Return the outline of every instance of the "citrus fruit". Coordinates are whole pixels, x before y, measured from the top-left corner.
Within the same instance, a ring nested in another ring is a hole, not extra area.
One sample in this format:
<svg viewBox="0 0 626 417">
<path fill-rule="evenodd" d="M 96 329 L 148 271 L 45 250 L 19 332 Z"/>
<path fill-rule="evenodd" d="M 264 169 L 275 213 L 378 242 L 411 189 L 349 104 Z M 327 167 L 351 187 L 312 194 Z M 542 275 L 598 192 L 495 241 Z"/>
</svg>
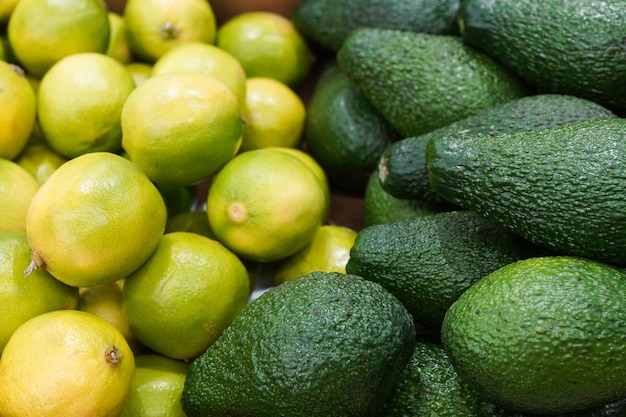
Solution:
<svg viewBox="0 0 626 417">
<path fill-rule="evenodd" d="M 189 41 L 198 41 L 208 43 L 214 43 L 216 32 L 216 23 L 214 14 L 209 2 L 205 0 L 127 0 L 123 14 L 126 25 L 128 42 L 133 53 L 141 60 L 152 63 L 167 51 L 177 45 Z"/>
<path fill-rule="evenodd" d="M 73 158 L 57 169 L 35 194 L 27 211 L 26 229 L 32 249 L 32 268 L 45 268 L 56 278 L 70 286 L 87 287 L 109 283 L 125 278 L 142 264 L 153 252 L 164 230 L 166 219 L 166 208 L 159 191 L 133 163 L 118 155 L 106 152 L 95 152 Z"/>
<path fill-rule="evenodd" d="M 192 185 L 209 177 L 224 165 L 237 151 L 240 145 L 243 124 L 238 100 L 233 93 L 218 80 L 206 74 L 177 72 L 153 76 L 145 81 L 130 94 L 123 108 L 121 118 L 123 136 L 122 145 L 132 161 L 138 165 L 154 183 L 176 185 Z"/>
<path fill-rule="evenodd" d="M 34 124 L 36 116 L 36 95 L 20 67 L 0 60 L 0 107 L 4 109 L 0 113 L 0 157 L 12 160 L 21 152 L 26 145 Z"/>
<path fill-rule="evenodd" d="M 305 40 L 289 19 L 277 13 L 258 11 L 244 13 L 234 16 L 218 28 L 216 45 L 231 54 L 240 61 L 248 77 L 270 77 L 282 82 L 291 87 L 297 87 L 309 74 L 311 63 L 310 52 Z"/>
<path fill-rule="evenodd" d="M 250 293 L 248 272 L 242 262 L 230 251 L 218 242 L 197 234 L 185 232 L 176 232 L 163 235 L 153 255 L 136 271 L 124 280 L 123 304 L 132 332 L 138 340 L 153 351 L 172 358 L 190 360 L 198 356 L 210 346 L 246 305 Z"/>
<path fill-rule="evenodd" d="M 244 126 L 243 137 L 240 151 L 255 149 L 272 146 L 290 147 L 295 148 L 300 145 L 305 122 L 306 112 L 305 105 L 298 95 L 285 84 L 272 78 L 262 77 L 251 77 L 246 80 L 246 93 L 245 104 L 243 112 L 246 122 Z"/>
<path fill-rule="evenodd" d="M 78 301 L 78 290 L 62 283 L 43 270 L 34 271 L 28 279 L 24 279 L 24 270 L 30 262 L 30 248 L 25 232 L 8 232 L 0 231 L 0 302 L 3 307 L 3 316 L 0 326 L 0 357 L 5 345 L 12 334 L 20 325 L 29 319 L 45 312 L 63 309 L 75 309 Z"/>
<path fill-rule="evenodd" d="M 131 62 L 125 65 L 128 70 L 129 70 L 136 86 L 140 85 L 140 84 L 151 76 L 152 69 L 152 65 L 143 62 L 139 62 Z"/>
<path fill-rule="evenodd" d="M 131 62 L 133 58 L 126 36 L 126 27 L 124 19 L 120 14 L 110 11 L 109 10 L 108 15 L 110 29 L 108 46 L 105 53 L 123 64 L 127 64 Z"/>
<path fill-rule="evenodd" d="M 42 77 L 52 65 L 62 58 L 72 54 L 84 52 L 97 52 L 104 53 L 108 46 L 110 29 L 106 4 L 100 0 L 20 0 L 15 7 L 8 23 L 8 38 L 15 56 L 27 72 L 38 78 Z"/>
<path fill-rule="evenodd" d="M 9 19 L 12 12 L 19 0 L 0 0 L 0 26 L 5 26 Z"/>
<path fill-rule="evenodd" d="M 72 158 L 89 152 L 104 151 L 114 152 L 121 149 L 121 116 L 122 108 L 128 96 L 134 90 L 135 85 L 131 75 L 124 65 L 113 58 L 100 53 L 80 53 L 65 57 L 52 66 L 43 77 L 39 86 L 37 100 L 38 120 L 43 133 L 50 146 L 62 156 Z"/>
<path fill-rule="evenodd" d="M 0 158 L 0 230 L 7 231 L 25 231 L 26 219 L 28 209 L 33 198 L 40 186 L 39 182 L 26 170 L 16 163 L 8 159 Z"/>
<path fill-rule="evenodd" d="M 316 160 L 309 154 L 300 149 L 285 147 L 271 147 L 274 149 L 289 153 L 290 154 L 297 157 L 309 167 L 318 180 L 320 185 L 322 188 L 326 197 L 326 208 L 325 213 L 322 219 L 327 220 L 330 214 L 331 208 L 331 192 L 329 182 L 326 173 Z"/>
<path fill-rule="evenodd" d="M 211 228 L 219 240 L 237 254 L 248 259 L 263 261 L 275 261 L 291 255 L 309 243 L 321 225 L 327 208 L 327 197 L 324 190 L 315 174 L 299 157 L 275 148 L 264 148 L 239 154 L 229 161 L 213 178 L 207 196 L 207 213 Z"/>
<path fill-rule="evenodd" d="M 165 233 L 178 232 L 191 232 L 214 239 L 215 239 L 215 236 L 211 230 L 206 212 L 202 211 L 184 211 L 169 217 L 166 224 Z"/>
<path fill-rule="evenodd" d="M 67 158 L 63 157 L 48 146 L 44 144 L 34 144 L 26 147 L 15 161 L 19 165 L 31 174 L 42 185 L 57 168 L 67 161 Z"/>
<path fill-rule="evenodd" d="M 135 359 L 136 367 L 131 386 L 130 397 L 120 417 L 186 417 L 180 402 L 188 365 L 184 362 L 156 354 L 137 355 Z"/>
<path fill-rule="evenodd" d="M 274 273 L 274 286 L 290 280 L 294 280 L 311 272 L 317 271 L 346 273 L 346 265 L 350 257 L 350 252 L 358 233 L 354 230 L 343 226 L 335 225 L 323 225 L 319 229 L 311 242 L 298 252 L 279 263 L 276 267 Z"/>
<path fill-rule="evenodd" d="M 121 333 L 105 320 L 92 314 L 75 310 L 58 310 L 41 314 L 30 319 L 15 330 L 5 347 L 0 364 L 0 384 L 2 391 L 0 398 L 0 414 L 4 417 L 26 417 L 30 416 L 47 417 L 82 417 L 86 416 L 101 417 L 119 416 L 129 395 L 132 377 L 135 367 L 133 354 Z"/>
<path fill-rule="evenodd" d="M 124 280 L 120 280 L 111 283 L 84 288 L 80 288 L 78 294 L 78 304 L 76 309 L 94 314 L 104 319 L 115 327 L 124 337 L 135 354 L 141 352 L 145 349 L 135 338 L 130 330 L 127 318 L 123 311 L 122 298 L 122 289 L 124 284 Z"/>
<path fill-rule="evenodd" d="M 237 59 L 225 51 L 214 45 L 196 41 L 194 42 L 186 42 L 176 46 L 164 54 L 153 64 L 152 75 L 157 75 L 181 71 L 188 72 L 195 72 L 204 73 L 212 76 L 223 83 L 237 98 L 241 105 L 245 104 L 246 92 L 246 75 L 242 66 Z"/>
</svg>

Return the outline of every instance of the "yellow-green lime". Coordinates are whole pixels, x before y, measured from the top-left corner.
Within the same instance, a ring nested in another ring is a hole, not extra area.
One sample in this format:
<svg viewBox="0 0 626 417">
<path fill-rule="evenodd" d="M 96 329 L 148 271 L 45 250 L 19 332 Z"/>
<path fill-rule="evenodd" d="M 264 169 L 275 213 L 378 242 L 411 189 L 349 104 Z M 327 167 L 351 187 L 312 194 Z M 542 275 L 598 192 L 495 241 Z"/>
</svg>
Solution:
<svg viewBox="0 0 626 417">
<path fill-rule="evenodd" d="M 132 161 L 144 171 L 152 181 L 159 184 L 182 185 L 192 185 L 208 178 L 220 169 L 237 151 L 240 145 L 243 126 L 239 102 L 233 93 L 222 83 L 208 74 L 177 72 L 153 76 L 140 85 L 131 93 L 123 107 L 121 118 L 123 136 L 122 145 Z"/>
<path fill-rule="evenodd" d="M 309 243 L 323 222 L 327 207 L 327 196 L 319 180 L 312 171 L 299 157 L 275 148 L 264 148 L 238 154 L 232 159 L 214 176 L 207 195 L 207 211 L 210 225 L 218 240 L 242 257 L 260 261 L 275 261 L 291 255 Z"/>
<path fill-rule="evenodd" d="M 163 235 L 153 255 L 136 271 L 124 280 L 123 305 L 132 332 L 139 341 L 153 351 L 174 359 L 192 360 L 206 350 L 220 335 L 245 306 L 250 293 L 248 272 L 238 257 L 217 241 L 190 232 L 176 232 Z"/>
<path fill-rule="evenodd" d="M 123 64 L 129 64 L 133 59 L 132 53 L 126 37 L 126 27 L 124 19 L 121 15 L 109 10 L 108 15 L 110 29 L 108 46 L 105 53 Z"/>
<path fill-rule="evenodd" d="M 152 65 L 143 62 L 136 61 L 125 64 L 130 73 L 134 81 L 135 86 L 139 85 L 149 78 L 150 78 L 152 71 Z"/>
<path fill-rule="evenodd" d="M 0 362 L 0 384 L 2 391 L 0 398 L 0 415 L 4 417 L 85 417 L 108 417 L 120 415 L 129 395 L 135 365 L 133 353 L 120 332 L 105 320 L 93 314 L 75 310 L 58 310 L 38 315 L 28 320 L 15 330 L 5 347 Z"/>
<path fill-rule="evenodd" d="M 290 154 L 297 157 L 309 167 L 318 180 L 323 190 L 326 197 L 326 208 L 325 213 L 322 220 L 326 221 L 329 217 L 331 209 L 331 192 L 330 185 L 325 172 L 319 163 L 308 153 L 298 148 L 280 147 L 271 147 L 274 149 L 289 153 Z"/>
<path fill-rule="evenodd" d="M 42 184 L 51 176 L 54 171 L 68 160 L 68 159 L 62 156 L 45 144 L 33 144 L 26 147 L 16 160 L 19 165 L 35 177 L 40 184 Z"/>
<path fill-rule="evenodd" d="M 39 86 L 37 99 L 38 119 L 42 131 L 49 145 L 62 156 L 72 158 L 89 152 L 106 151 L 115 152 L 121 149 L 122 132 L 120 119 L 123 105 L 131 92 L 136 88 L 130 73 L 124 65 L 111 57 L 100 53 L 77 53 L 61 59 L 44 75 Z"/>
<path fill-rule="evenodd" d="M 284 282 L 296 279 L 311 272 L 317 271 L 346 273 L 346 265 L 350 257 L 350 251 L 358 234 L 355 230 L 343 226 L 335 225 L 322 225 L 311 242 L 300 251 L 279 263 L 274 270 L 274 285 L 278 285 Z"/>
<path fill-rule="evenodd" d="M 123 311 L 122 294 L 122 289 L 124 284 L 124 280 L 120 280 L 115 282 L 91 287 L 84 287 L 79 289 L 78 296 L 78 304 L 76 309 L 94 314 L 104 319 L 120 331 L 135 354 L 137 354 L 146 350 L 135 338 L 130 329 L 127 318 Z"/>
<path fill-rule="evenodd" d="M 187 371 L 189 365 L 181 361 L 172 359 L 159 354 L 144 354 L 135 357 L 136 367 L 132 382 L 130 395 L 127 403 L 120 417 L 185 417 L 180 401 Z"/>
<path fill-rule="evenodd" d="M 165 233 L 180 232 L 191 232 L 214 239 L 216 238 L 210 227 L 208 220 L 207 213 L 203 211 L 184 211 L 169 217 L 168 218 L 166 225 Z"/>
<path fill-rule="evenodd" d="M 217 33 L 217 46 L 228 52 L 240 61 L 248 77 L 270 77 L 282 82 L 291 87 L 297 87 L 309 74 L 311 63 L 311 55 L 306 41 L 288 18 L 273 12 L 258 11 L 242 13 L 233 17 L 222 24 Z"/>
<path fill-rule="evenodd" d="M 0 231 L 0 302 L 3 306 L 2 317 L 0 324 L 0 356 L 9 338 L 18 327 L 29 319 L 45 312 L 64 309 L 75 309 L 78 301 L 78 289 L 64 284 L 57 280 L 44 270 L 34 271 L 28 278 L 24 278 L 24 269 L 30 264 L 30 247 L 25 232 L 6 232 Z"/>
<path fill-rule="evenodd" d="M 30 134 L 33 128 L 36 116 L 36 96 L 22 69 L 17 66 L 0 60 L 0 107 L 3 111 L 0 111 L 0 158 L 14 160 L 27 144 Z"/>
<path fill-rule="evenodd" d="M 167 51 L 184 42 L 197 41 L 208 43 L 213 43 L 216 35 L 216 22 L 212 7 L 208 1 L 204 0 L 128 0 L 125 5 L 123 15 L 126 25 L 127 40 L 134 55 L 144 62 L 153 63 Z"/>
<path fill-rule="evenodd" d="M 32 249 L 32 268 L 44 268 L 61 281 L 71 286 L 86 287 L 110 283 L 126 277 L 142 265 L 155 249 L 164 231 L 166 220 L 166 208 L 160 193 L 148 177 L 131 162 L 119 155 L 106 152 L 93 152 L 71 159 L 56 170 L 35 194 L 27 211 L 26 229 Z"/>
<path fill-rule="evenodd" d="M 12 12 L 19 0 L 0 0 L 0 26 L 5 26 L 9 19 Z"/>
<path fill-rule="evenodd" d="M 27 72 L 38 78 L 42 77 L 50 67 L 62 58 L 73 54 L 85 52 L 95 52 L 104 53 L 108 47 L 110 30 L 106 3 L 101 0 L 20 0 L 15 7 L 10 17 L 7 30 L 9 39 L 14 55 Z"/>
<path fill-rule="evenodd" d="M 245 106 L 243 111 L 246 122 L 244 126 L 243 139 L 240 151 L 256 149 L 273 146 L 278 146 L 296 148 L 300 146 L 306 115 L 306 108 L 301 98 L 290 88 L 285 84 L 272 78 L 264 77 L 249 77 L 246 81 L 246 91 Z"/>
<path fill-rule="evenodd" d="M 152 75 L 156 75 L 182 71 L 204 73 L 212 76 L 223 83 L 237 98 L 242 106 L 245 102 L 246 94 L 246 75 L 242 66 L 237 59 L 230 54 L 214 45 L 196 41 L 194 42 L 186 42 L 176 46 L 161 56 L 154 64 L 152 70 Z"/>
<path fill-rule="evenodd" d="M 4 158 L 0 158 L 0 230 L 5 231 L 25 231 L 27 212 L 33 198 L 40 186 L 39 182 L 25 169 L 13 161 Z"/>
</svg>

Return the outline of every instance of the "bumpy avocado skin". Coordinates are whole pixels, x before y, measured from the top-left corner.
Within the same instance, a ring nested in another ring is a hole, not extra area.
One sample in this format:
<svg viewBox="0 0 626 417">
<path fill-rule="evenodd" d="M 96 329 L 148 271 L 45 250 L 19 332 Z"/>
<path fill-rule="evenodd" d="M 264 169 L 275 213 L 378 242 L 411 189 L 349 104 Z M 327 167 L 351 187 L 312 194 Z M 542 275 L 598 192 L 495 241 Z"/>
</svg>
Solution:
<svg viewBox="0 0 626 417">
<path fill-rule="evenodd" d="M 432 188 L 447 200 L 486 217 L 534 243 L 564 255 L 582 256 L 619 266 L 626 266 L 626 157 L 626 119 L 612 118 L 572 123 L 554 128 L 510 134 L 483 135 L 442 133 L 431 138 L 426 149 L 426 160 Z"/>
<path fill-rule="evenodd" d="M 397 299 L 379 285 L 357 276 L 337 273 L 315 272 L 275 287 L 250 303 L 212 346 L 190 365 L 181 400 L 184 410 L 189 417 L 226 416 L 273 417 L 280 416 L 339 417 L 373 416 L 389 396 L 411 356 L 415 340 L 415 330 L 411 316 Z"/>
</svg>

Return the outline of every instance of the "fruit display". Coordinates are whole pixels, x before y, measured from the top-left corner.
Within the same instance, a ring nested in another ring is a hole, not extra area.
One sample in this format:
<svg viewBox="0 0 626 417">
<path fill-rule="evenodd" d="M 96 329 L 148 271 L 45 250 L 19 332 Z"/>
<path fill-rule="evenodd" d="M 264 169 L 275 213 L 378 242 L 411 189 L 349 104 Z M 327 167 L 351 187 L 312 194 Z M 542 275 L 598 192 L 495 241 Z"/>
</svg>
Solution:
<svg viewBox="0 0 626 417">
<path fill-rule="evenodd" d="M 73 0 L 0 0 L 0 306 L 0 417 L 279 417 L 626 417 L 626 2 L 618 0 Z"/>
</svg>

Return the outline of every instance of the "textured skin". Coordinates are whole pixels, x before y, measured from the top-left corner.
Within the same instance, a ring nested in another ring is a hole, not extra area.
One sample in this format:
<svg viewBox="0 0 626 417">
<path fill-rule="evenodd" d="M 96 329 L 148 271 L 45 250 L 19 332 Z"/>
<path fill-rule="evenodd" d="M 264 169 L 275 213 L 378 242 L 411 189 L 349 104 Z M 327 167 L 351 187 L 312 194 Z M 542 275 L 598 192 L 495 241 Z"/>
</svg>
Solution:
<svg viewBox="0 0 626 417">
<path fill-rule="evenodd" d="M 352 248 L 346 269 L 349 273 L 358 275 L 380 284 L 397 297 L 418 322 L 436 332 L 440 330 L 441 323 L 448 308 L 469 287 L 486 275 L 505 265 L 515 261 L 540 254 L 538 247 L 514 235 L 495 223 L 469 211 L 452 211 L 368 227 L 360 231 Z"/>
<path fill-rule="evenodd" d="M 528 95 L 525 85 L 500 64 L 478 50 L 463 43 L 460 37 L 374 28 L 362 28 L 354 31 L 345 41 L 337 54 L 338 64 L 386 120 L 404 137 L 419 135 L 454 122 L 492 107 Z"/>
<path fill-rule="evenodd" d="M 487 136 L 475 135 L 443 134 L 433 137 L 427 146 L 426 159 L 432 187 L 448 200 L 484 216 L 533 242 L 562 254 L 582 256 L 620 266 L 626 265 L 626 158 L 626 119 L 614 118 L 579 122 L 544 130 Z"/>
<path fill-rule="evenodd" d="M 325 171 L 331 184 L 336 188 L 347 192 L 362 195 L 369 176 L 375 169 L 381 154 L 389 143 L 400 138 L 398 134 L 384 118 L 375 110 L 362 93 L 349 79 L 333 61 L 323 71 L 309 101 L 304 131 L 308 151 L 319 163 Z"/>
<path fill-rule="evenodd" d="M 354 30 L 361 27 L 374 27 L 450 35 L 458 35 L 458 26 L 456 22 L 456 16 L 459 6 L 459 0 L 306 0 L 298 2 L 292 17 L 294 24 L 303 34 L 323 47 L 333 52 L 337 51 L 347 36 Z"/>
<path fill-rule="evenodd" d="M 443 132 L 469 134 L 481 134 L 512 133 L 528 130 L 539 130 L 578 121 L 616 117 L 614 113 L 592 101 L 571 95 L 541 94 L 525 97 L 502 104 L 446 126 L 416 137 L 406 138 L 389 145 L 382 154 L 379 163 L 379 170 L 384 173 L 380 178 L 383 188 L 397 198 L 425 200 L 440 204 L 442 197 L 431 189 L 424 156 L 426 146 L 431 137 Z"/>
<path fill-rule="evenodd" d="M 415 332 L 411 316 L 399 302 L 379 285 L 357 276 L 334 273 L 315 272 L 298 279 L 281 284 L 250 303 L 216 342 L 190 366 L 182 396 L 183 409 L 189 417 L 227 416 L 272 417 L 329 417 L 372 416 L 390 394 L 413 351 Z"/>
<path fill-rule="evenodd" d="M 524 260 L 506 266 L 489 275 L 467 290 L 451 307 L 446 315 L 442 329 L 442 342 L 455 368 L 463 380 L 492 402 L 523 413 L 554 414 L 586 409 L 626 397 L 626 333 L 624 329 L 626 322 L 626 274 L 615 268 L 583 258 L 558 256 Z"/>
<path fill-rule="evenodd" d="M 532 0 L 467 0 L 462 2 L 459 13 L 459 25 L 464 41 L 484 51 L 524 78 L 527 82 L 543 91 L 576 95 L 590 99 L 611 108 L 626 109 L 626 3 L 622 0 L 545 0 L 540 2 Z"/>
</svg>

